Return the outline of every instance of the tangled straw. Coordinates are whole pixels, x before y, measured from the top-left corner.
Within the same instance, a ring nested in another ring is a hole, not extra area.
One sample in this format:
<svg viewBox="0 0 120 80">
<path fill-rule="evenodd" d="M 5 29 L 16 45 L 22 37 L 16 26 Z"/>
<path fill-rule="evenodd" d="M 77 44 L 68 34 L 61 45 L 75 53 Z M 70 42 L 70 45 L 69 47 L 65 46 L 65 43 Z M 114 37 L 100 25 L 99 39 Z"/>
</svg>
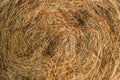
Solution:
<svg viewBox="0 0 120 80">
<path fill-rule="evenodd" d="M 120 80 L 120 0 L 0 0 L 0 80 Z"/>
</svg>

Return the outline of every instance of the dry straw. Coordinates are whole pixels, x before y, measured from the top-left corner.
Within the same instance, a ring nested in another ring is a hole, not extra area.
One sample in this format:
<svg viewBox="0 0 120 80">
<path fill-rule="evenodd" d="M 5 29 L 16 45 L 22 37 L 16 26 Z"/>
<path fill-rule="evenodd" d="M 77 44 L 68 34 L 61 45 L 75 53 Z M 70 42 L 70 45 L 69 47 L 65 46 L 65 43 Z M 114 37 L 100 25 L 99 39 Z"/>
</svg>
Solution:
<svg viewBox="0 0 120 80">
<path fill-rule="evenodd" d="M 0 0 L 0 80 L 120 80 L 120 0 Z"/>
</svg>

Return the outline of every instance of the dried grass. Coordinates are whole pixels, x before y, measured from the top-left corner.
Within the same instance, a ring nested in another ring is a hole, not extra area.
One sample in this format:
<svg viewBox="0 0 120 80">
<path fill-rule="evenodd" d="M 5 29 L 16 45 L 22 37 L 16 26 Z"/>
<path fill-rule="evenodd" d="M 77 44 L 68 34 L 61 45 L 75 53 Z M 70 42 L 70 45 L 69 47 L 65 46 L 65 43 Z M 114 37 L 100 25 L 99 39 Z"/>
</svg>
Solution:
<svg viewBox="0 0 120 80">
<path fill-rule="evenodd" d="M 120 0 L 0 0 L 0 80 L 120 80 Z"/>
</svg>

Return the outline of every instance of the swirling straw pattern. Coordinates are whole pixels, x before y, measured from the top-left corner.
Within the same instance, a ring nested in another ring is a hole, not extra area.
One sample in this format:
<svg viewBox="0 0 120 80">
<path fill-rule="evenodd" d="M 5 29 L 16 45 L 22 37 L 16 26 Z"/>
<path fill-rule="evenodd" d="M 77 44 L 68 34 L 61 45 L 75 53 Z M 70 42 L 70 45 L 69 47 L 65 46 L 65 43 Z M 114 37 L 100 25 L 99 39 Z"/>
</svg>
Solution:
<svg viewBox="0 0 120 80">
<path fill-rule="evenodd" d="M 0 80 L 120 80 L 120 0 L 0 0 Z"/>
</svg>

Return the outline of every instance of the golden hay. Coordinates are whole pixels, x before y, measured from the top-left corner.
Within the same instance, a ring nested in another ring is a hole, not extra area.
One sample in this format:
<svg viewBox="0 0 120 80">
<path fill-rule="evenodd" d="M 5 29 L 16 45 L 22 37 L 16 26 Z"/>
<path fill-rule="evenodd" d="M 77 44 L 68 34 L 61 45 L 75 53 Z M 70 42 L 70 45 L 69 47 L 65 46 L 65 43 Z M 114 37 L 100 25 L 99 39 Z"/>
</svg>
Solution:
<svg viewBox="0 0 120 80">
<path fill-rule="evenodd" d="M 120 0 L 0 0 L 0 80 L 120 80 Z"/>
</svg>

